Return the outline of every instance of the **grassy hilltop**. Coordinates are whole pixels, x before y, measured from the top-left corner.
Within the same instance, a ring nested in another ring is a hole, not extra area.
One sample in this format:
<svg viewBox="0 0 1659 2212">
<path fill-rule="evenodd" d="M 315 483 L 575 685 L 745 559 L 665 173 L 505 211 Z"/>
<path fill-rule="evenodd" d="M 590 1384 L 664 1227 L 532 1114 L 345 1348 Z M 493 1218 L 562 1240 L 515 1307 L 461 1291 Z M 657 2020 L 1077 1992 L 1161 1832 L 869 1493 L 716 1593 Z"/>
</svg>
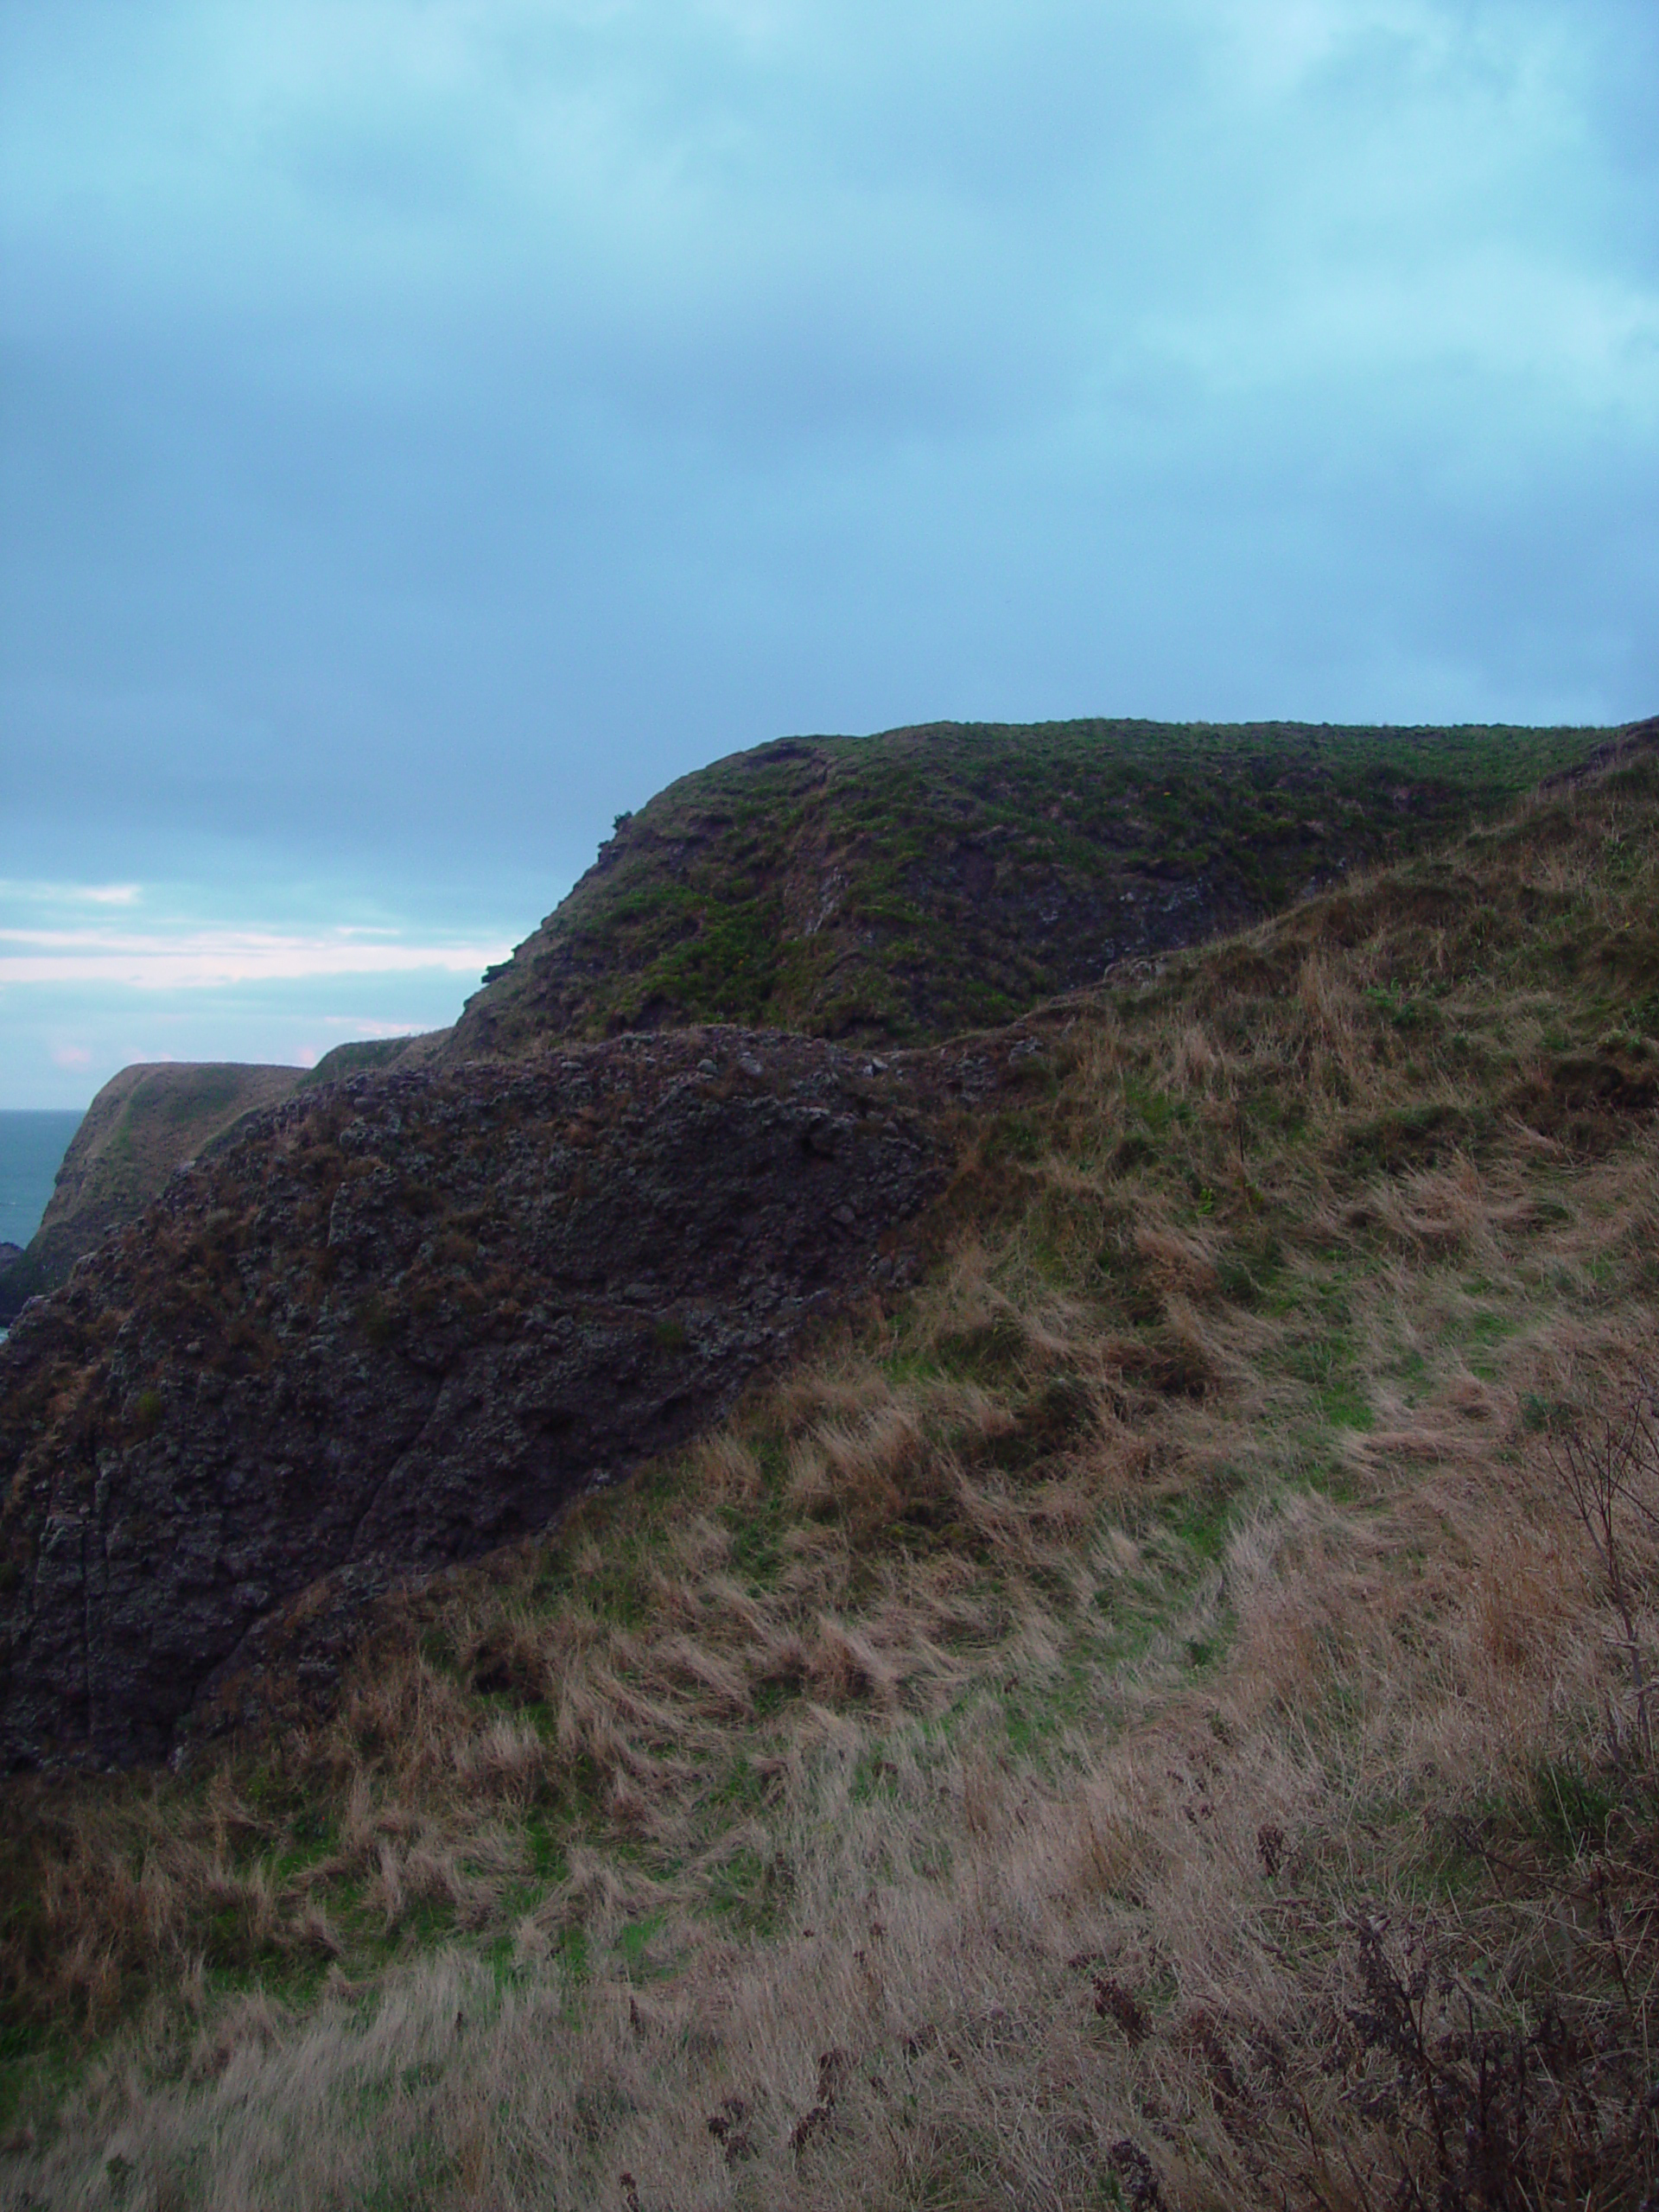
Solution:
<svg viewBox="0 0 1659 2212">
<path fill-rule="evenodd" d="M 953 1109 L 954 1175 L 919 1234 L 920 1281 L 872 1297 L 715 1430 L 518 1547 L 386 1603 L 332 1714 L 173 1776 L 13 1780 L 0 1829 L 0 1984 L 8 2051 L 0 2204 L 734 2207 L 1637 2207 L 1659 2185 L 1651 1993 L 1659 1968 L 1654 1661 L 1659 1557 L 1659 765 L 1651 724 L 1587 772 L 1341 881 L 1275 917 L 1052 1001 L 980 1045 L 987 1080 Z"/>
<path fill-rule="evenodd" d="M 1041 725 L 931 725 L 864 737 L 786 738 L 696 771 L 620 822 L 591 870 L 472 1000 L 454 1031 L 338 1046 L 311 1071 L 179 1065 L 123 1070 L 94 1101 L 40 1233 L 0 1285 L 0 1321 L 64 1280 L 76 1260 L 143 1211 L 176 1169 L 251 1109 L 367 1071 L 533 1054 L 556 1040 L 704 1022 L 754 1024 L 865 1042 L 918 1043 L 1012 1018 L 1044 997 L 1097 981 L 1104 969 L 1257 920 L 1353 868 L 1455 835 L 1586 753 L 1605 732 L 1473 727 L 1406 730 L 1275 724 L 1224 726 L 1093 721 Z"/>
<path fill-rule="evenodd" d="M 469 1003 L 448 1049 L 455 1055 L 530 1051 L 550 1039 L 714 1020 L 773 1025 L 827 1036 L 914 1043 L 1014 1018 L 1039 999 L 1095 981 L 1115 960 L 1155 953 L 1261 918 L 1354 868 L 1456 833 L 1583 754 L 1602 733 L 1489 728 L 1391 730 L 1273 724 L 1222 726 L 1096 721 L 1027 726 L 936 724 L 864 738 L 787 739 L 721 761 L 677 782 L 619 824 L 592 870 Z"/>
</svg>

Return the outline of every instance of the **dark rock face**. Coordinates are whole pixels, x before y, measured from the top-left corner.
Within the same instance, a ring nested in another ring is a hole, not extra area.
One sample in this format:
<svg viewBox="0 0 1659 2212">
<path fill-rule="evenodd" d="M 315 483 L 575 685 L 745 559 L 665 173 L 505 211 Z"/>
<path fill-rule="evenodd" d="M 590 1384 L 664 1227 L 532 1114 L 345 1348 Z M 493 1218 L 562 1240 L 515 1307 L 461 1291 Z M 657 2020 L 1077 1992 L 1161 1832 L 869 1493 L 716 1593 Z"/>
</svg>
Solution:
<svg viewBox="0 0 1659 2212">
<path fill-rule="evenodd" d="M 13 1269 L 0 1268 L 0 1323 L 9 1322 L 29 1298 L 49 1292 L 66 1279 L 74 1263 L 113 1230 L 136 1219 L 181 1163 L 193 1160 L 245 1115 L 272 1106 L 295 1089 L 302 1075 L 297 1068 L 256 1065 L 169 1063 L 124 1068 L 94 1097 L 69 1145 L 38 1230 Z"/>
<path fill-rule="evenodd" d="M 364 1077 L 280 1104 L 174 1183 L 145 1216 L 25 1314 L 0 1355 L 0 1754 L 10 1766 L 69 1757 L 118 1764 L 162 1758 L 213 1713 L 234 1707 L 245 1671 L 276 1646 L 325 1676 L 352 1614 L 392 1580 L 477 1554 L 542 1525 L 572 1495 L 689 1436 L 838 1296 L 893 1272 L 892 1231 L 939 1186 L 944 1162 L 912 1077 L 805 1039 L 726 1032 L 634 1038 L 528 1063 Z"/>
</svg>

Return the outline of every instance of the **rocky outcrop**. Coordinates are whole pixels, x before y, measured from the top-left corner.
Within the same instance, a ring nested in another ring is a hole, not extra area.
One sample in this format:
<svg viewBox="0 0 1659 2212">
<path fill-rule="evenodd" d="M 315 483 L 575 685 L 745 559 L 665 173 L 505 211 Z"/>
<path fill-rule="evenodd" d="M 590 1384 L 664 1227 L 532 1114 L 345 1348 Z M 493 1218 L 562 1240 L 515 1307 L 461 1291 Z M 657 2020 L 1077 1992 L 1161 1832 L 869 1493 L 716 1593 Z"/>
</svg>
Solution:
<svg viewBox="0 0 1659 2212">
<path fill-rule="evenodd" d="M 107 1090 L 53 1204 L 105 1241 L 54 1296 L 28 1306 L 0 1357 L 0 1764 L 161 1759 L 203 1731 L 270 1713 L 275 1671 L 321 1695 L 377 1592 L 541 1528 L 569 1497 L 689 1437 L 836 1301 L 906 1267 L 905 1230 L 948 1172 L 948 1112 L 1037 1071 L 1043 1020 L 885 1060 L 823 1038 L 952 1035 L 1015 1015 L 1050 994 L 1287 901 L 1352 862 L 1453 830 L 1507 790 L 1518 758 L 1581 759 L 1586 733 L 1242 731 L 1082 724 L 1024 731 L 938 728 L 767 747 L 687 779 L 623 825 L 583 884 L 473 1001 L 454 1033 L 349 1050 L 349 1079 L 300 1090 L 296 1070 L 132 1070 Z M 95 1207 L 143 1130 L 151 1136 L 114 1212 Z M 671 1026 L 713 1008 L 772 1027 L 697 1031 Z M 250 1116 L 249 1077 L 289 1094 Z M 0 1280 L 10 1296 L 34 1248 Z M 137 1221 L 118 1226 L 175 1171 Z"/>
<path fill-rule="evenodd" d="M 590 871 L 472 999 L 436 1056 L 462 1058 L 541 1051 L 553 1039 L 734 1020 L 870 1043 L 916 1044 L 1007 1021 L 1055 995 L 1096 982 L 1116 963 L 1160 955 L 1279 911 L 1353 868 L 1449 836 L 1517 796 L 1545 769 L 1578 760 L 1598 733 L 1077 722 L 1019 727 L 937 724 L 862 738 L 787 739 L 728 758 L 682 779 L 619 822 Z"/>
<path fill-rule="evenodd" d="M 1538 788 L 1541 795 L 1552 795 L 1581 788 L 1634 764 L 1659 749 L 1659 717 L 1651 717 L 1624 726 L 1587 754 L 1583 760 L 1541 779 Z"/>
<path fill-rule="evenodd" d="M 926 1093 L 939 1071 L 883 1065 L 804 1039 L 721 1032 L 630 1039 L 524 1064 L 367 1076 L 276 1106 L 187 1173 L 54 1297 L 30 1306 L 0 1352 L 0 1753 L 11 1766 L 69 1758 L 120 1764 L 163 1758 L 191 1732 L 258 1708 L 258 1663 L 277 1648 L 321 1688 L 361 1605 L 392 1580 L 474 1555 L 544 1523 L 566 1499 L 690 1435 L 833 1301 L 904 1265 L 893 1236 L 940 1184 L 944 1162 Z"/>
<path fill-rule="evenodd" d="M 0 1278 L 0 1323 L 13 1318 L 25 1301 L 64 1281 L 76 1261 L 115 1230 L 133 1220 L 158 1193 L 181 1163 L 196 1156 L 246 1114 L 273 1104 L 293 1090 L 303 1072 L 296 1067 L 252 1065 L 162 1063 L 124 1068 L 99 1090 L 71 1141 L 38 1231 L 18 1262 Z"/>
</svg>

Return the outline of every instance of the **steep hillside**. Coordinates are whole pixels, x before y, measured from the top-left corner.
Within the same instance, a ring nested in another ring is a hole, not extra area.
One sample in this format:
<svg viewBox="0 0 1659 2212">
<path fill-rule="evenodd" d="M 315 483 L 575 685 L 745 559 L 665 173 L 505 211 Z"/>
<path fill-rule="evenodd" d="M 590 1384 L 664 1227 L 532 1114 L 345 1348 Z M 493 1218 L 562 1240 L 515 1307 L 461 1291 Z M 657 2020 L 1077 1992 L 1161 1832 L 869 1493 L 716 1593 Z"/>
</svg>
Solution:
<svg viewBox="0 0 1659 2212">
<path fill-rule="evenodd" d="M 1473 728 L 1433 730 L 1082 721 L 1032 726 L 933 725 L 867 738 L 789 739 L 729 758 L 678 782 L 619 825 L 592 870 L 468 1005 L 445 1051 L 454 1058 L 535 1049 L 550 1039 L 711 1020 L 767 1024 L 833 1037 L 913 1043 L 1009 1019 L 1045 997 L 1095 982 L 1115 961 L 1165 951 L 1264 916 L 1358 865 L 1442 840 L 1590 751 L 1599 732 Z"/>
<path fill-rule="evenodd" d="M 621 821 L 592 870 L 471 1001 L 454 1032 L 342 1044 L 310 1071 L 175 1065 L 124 1070 L 95 1100 L 38 1237 L 0 1285 L 0 1323 L 156 1198 L 172 1173 L 245 1111 L 358 1074 L 526 1053 L 556 1042 L 702 1022 L 760 1024 L 831 1038 L 912 1044 L 1001 1021 L 1128 958 L 1156 955 L 1266 915 L 1359 865 L 1451 836 L 1548 775 L 1583 761 L 1606 734 L 1592 730 L 1343 728 L 1281 724 L 1221 727 L 1098 721 L 1033 726 L 931 725 L 868 737 L 779 741 L 697 771 Z"/>
<path fill-rule="evenodd" d="M 718 1414 L 758 1363 L 777 1357 L 807 1320 L 882 1260 L 882 1245 L 939 1181 L 938 1147 L 915 1109 L 943 1074 L 879 1071 L 821 1043 L 717 1031 L 599 1046 L 523 1068 L 364 1077 L 293 1098 L 218 1148 L 55 1298 L 23 1315 L 0 1359 L 0 1762 L 162 1759 L 180 1727 L 229 1699 L 243 1720 L 265 1693 L 244 1681 L 276 1649 L 317 1681 L 368 1598 L 408 1573 L 467 1558 L 544 1522 L 569 1495 L 626 1471 Z"/>
<path fill-rule="evenodd" d="M 171 1063 L 133 1065 L 119 1071 L 97 1095 L 64 1160 L 53 1199 L 29 1248 L 9 1260 L 14 1248 L 0 1247 L 0 1325 L 13 1319 L 27 1300 L 62 1283 L 77 1260 L 140 1216 L 181 1167 L 193 1161 L 242 1119 L 290 1095 L 391 1065 L 416 1066 L 432 1056 L 438 1037 L 429 1034 L 342 1044 L 308 1071 L 278 1065 Z"/>
<path fill-rule="evenodd" d="M 626 1039 L 511 1065 L 366 1078 L 277 1109 L 289 1155 L 219 1154 L 131 1239 L 124 1284 L 39 1308 L 23 1335 L 31 1437 L 67 1472 L 42 1517 L 35 1466 L 15 1485 L 11 1593 L 78 1572 L 83 1623 L 168 1512 L 191 1555 L 165 1605 L 185 1611 L 241 1571 L 217 1516 L 315 1389 L 322 1446 L 444 1326 L 461 1358 L 448 1408 L 455 1516 L 498 1460 L 490 1412 L 547 1359 L 515 1268 L 599 1205 L 569 1248 L 620 1276 L 544 1292 L 652 1363 L 687 1350 L 622 1277 L 698 1256 L 626 1192 L 631 1090 L 644 1128 L 703 1131 L 661 1203 L 715 1208 L 724 1301 L 753 1233 L 716 1187 L 728 1116 L 786 1116 L 798 1076 L 834 1085 L 779 1172 L 780 1192 L 900 1133 L 919 1210 L 882 1247 L 855 1195 L 791 1217 L 836 1231 L 841 1315 L 753 1381 L 726 1416 L 487 1558 L 375 1598 L 354 1657 L 304 1643 L 339 1592 L 327 1576 L 282 1612 L 296 1683 L 166 1774 L 14 1776 L 0 1795 L 0 2202 L 540 2208 L 1133 2207 L 1211 2212 L 1637 2209 L 1659 2189 L 1654 1666 L 1659 1608 L 1659 768 L 1652 726 L 1496 823 L 1344 882 L 1247 931 L 1131 969 L 952 1046 L 880 1055 L 756 1034 Z M 217 1421 L 237 1426 L 215 1497 L 178 1485 Z M 317 1665 L 340 1673 L 326 1712 L 305 1691 Z"/>
<path fill-rule="evenodd" d="M 237 1064 L 163 1064 L 134 1065 L 123 1070 L 99 1090 L 71 1142 L 39 1230 L 19 1261 L 0 1275 L 0 1323 L 11 1319 L 27 1300 L 62 1282 L 77 1259 L 140 1213 L 181 1164 L 193 1159 L 245 1115 L 269 1106 L 292 1090 L 302 1072 L 295 1067 Z"/>
</svg>

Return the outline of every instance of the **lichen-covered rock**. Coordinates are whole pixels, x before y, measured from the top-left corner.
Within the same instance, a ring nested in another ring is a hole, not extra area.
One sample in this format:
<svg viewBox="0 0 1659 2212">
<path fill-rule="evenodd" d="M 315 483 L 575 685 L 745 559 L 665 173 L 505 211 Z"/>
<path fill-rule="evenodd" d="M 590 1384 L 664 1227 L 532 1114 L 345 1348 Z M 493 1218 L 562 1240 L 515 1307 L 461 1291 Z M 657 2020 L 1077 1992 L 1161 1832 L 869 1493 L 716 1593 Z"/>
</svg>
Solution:
<svg viewBox="0 0 1659 2212">
<path fill-rule="evenodd" d="M 204 1715 L 235 1707 L 238 1681 L 274 1645 L 326 1679 L 354 1610 L 393 1580 L 476 1554 L 543 1525 L 565 1499 L 690 1435 L 839 1295 L 892 1268 L 892 1233 L 941 1183 L 944 1158 L 915 1072 L 793 1036 L 709 1031 L 629 1039 L 521 1063 L 365 1077 L 279 1104 L 175 1182 L 143 1217 L 24 1313 L 0 1356 L 0 1756 L 11 1766 L 70 1758 L 115 1764 L 163 1758 Z"/>
</svg>

